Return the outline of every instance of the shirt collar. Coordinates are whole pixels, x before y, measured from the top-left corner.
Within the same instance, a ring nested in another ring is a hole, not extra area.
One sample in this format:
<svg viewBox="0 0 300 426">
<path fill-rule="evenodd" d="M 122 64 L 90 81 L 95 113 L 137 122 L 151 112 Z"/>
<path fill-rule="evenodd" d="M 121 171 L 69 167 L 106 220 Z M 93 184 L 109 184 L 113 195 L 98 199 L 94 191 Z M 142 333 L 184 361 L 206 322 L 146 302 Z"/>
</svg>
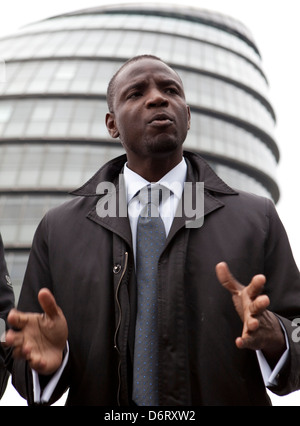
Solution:
<svg viewBox="0 0 300 426">
<path fill-rule="evenodd" d="M 181 162 L 177 165 L 158 181 L 157 183 L 161 184 L 166 187 L 173 192 L 175 196 L 179 199 L 181 198 L 183 189 L 184 183 L 186 179 L 187 169 L 187 165 L 184 157 Z M 139 190 L 140 190 L 145 186 L 151 183 L 127 167 L 127 162 L 124 167 L 124 178 L 127 197 L 127 203 L 129 203 Z"/>
</svg>

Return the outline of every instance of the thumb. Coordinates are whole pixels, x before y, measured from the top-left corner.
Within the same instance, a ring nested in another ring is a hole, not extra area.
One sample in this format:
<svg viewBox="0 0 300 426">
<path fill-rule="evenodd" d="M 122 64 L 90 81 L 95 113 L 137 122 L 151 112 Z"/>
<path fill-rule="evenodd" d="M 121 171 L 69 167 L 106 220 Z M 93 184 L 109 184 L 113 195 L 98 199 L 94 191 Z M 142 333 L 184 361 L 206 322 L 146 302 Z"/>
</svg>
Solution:
<svg viewBox="0 0 300 426">
<path fill-rule="evenodd" d="M 50 319 L 54 319 L 56 317 L 60 315 L 61 310 L 58 306 L 54 297 L 50 290 L 46 288 L 44 288 L 39 291 L 38 298 L 40 304 L 42 308 L 45 313 Z"/>
<path fill-rule="evenodd" d="M 244 287 L 244 286 L 237 281 L 231 273 L 229 269 L 227 264 L 224 262 L 222 262 L 216 265 L 216 271 L 217 277 L 219 281 L 222 285 L 225 288 L 233 295 L 235 295 L 239 293 Z"/>
</svg>

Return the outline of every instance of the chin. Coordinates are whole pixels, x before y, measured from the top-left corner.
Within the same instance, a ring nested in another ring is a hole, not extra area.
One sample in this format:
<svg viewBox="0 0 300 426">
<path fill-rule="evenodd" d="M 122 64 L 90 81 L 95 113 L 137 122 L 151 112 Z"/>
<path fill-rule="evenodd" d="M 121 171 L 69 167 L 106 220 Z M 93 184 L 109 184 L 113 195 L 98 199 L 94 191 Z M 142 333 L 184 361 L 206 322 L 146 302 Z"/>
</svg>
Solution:
<svg viewBox="0 0 300 426">
<path fill-rule="evenodd" d="M 147 143 L 148 153 L 151 154 L 168 154 L 178 150 L 182 148 L 183 143 L 176 140 L 168 139 L 164 138 L 160 140 L 158 138 L 155 142 L 151 141 L 148 145 Z"/>
</svg>

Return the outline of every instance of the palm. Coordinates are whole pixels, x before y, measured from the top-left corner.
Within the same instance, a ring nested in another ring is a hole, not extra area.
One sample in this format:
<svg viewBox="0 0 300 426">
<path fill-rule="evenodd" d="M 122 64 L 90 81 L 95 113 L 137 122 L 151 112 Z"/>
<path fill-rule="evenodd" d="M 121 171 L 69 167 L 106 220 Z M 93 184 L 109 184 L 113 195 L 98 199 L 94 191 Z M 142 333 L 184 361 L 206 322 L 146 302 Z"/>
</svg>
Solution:
<svg viewBox="0 0 300 426">
<path fill-rule="evenodd" d="M 237 281 L 232 275 L 228 267 L 225 263 L 219 263 L 216 268 L 217 276 L 221 284 L 231 293 L 233 302 L 236 310 L 243 322 L 243 329 L 242 336 L 236 339 L 236 343 L 239 348 L 246 348 L 256 350 L 262 350 L 270 362 L 276 362 L 282 354 L 285 349 L 285 341 L 283 333 L 277 317 L 271 312 L 266 309 L 270 303 L 269 297 L 261 294 L 263 290 L 266 280 L 263 275 L 255 275 L 248 286 L 244 286 Z"/>
<path fill-rule="evenodd" d="M 25 358 L 29 363 L 30 367 L 40 374 L 49 375 L 56 371 L 62 363 L 62 354 L 66 343 L 68 331 L 66 320 L 61 310 L 56 304 L 55 300 L 49 290 L 43 289 L 39 294 L 39 301 L 45 313 L 41 315 L 36 313 L 25 313 L 14 310 L 9 314 L 8 320 L 11 325 L 19 329 L 19 331 L 15 332 L 11 330 L 7 333 L 6 340 L 7 345 L 14 347 L 14 358 Z"/>
</svg>

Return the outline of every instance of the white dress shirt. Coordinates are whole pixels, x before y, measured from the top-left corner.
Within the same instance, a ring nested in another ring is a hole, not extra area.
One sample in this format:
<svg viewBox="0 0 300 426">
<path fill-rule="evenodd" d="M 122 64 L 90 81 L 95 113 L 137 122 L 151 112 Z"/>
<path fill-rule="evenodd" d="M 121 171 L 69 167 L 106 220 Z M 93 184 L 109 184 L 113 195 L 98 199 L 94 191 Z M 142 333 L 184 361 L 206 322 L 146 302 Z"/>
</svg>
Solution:
<svg viewBox="0 0 300 426">
<path fill-rule="evenodd" d="M 154 184 L 160 184 L 167 188 L 170 192 L 170 196 L 162 201 L 158 208 L 165 227 L 166 236 L 168 236 L 179 202 L 182 196 L 183 189 L 186 178 L 187 170 L 187 164 L 183 158 L 182 161 L 157 182 Z M 152 183 L 149 182 L 133 171 L 125 164 L 124 171 L 124 180 L 127 197 L 128 213 L 132 235 L 134 258 L 136 253 L 136 237 L 138 217 L 143 207 L 135 195 L 143 188 Z"/>
<path fill-rule="evenodd" d="M 164 186 L 170 190 L 170 197 L 162 202 L 159 207 L 159 212 L 165 226 L 167 236 L 169 232 L 176 212 L 176 210 L 179 202 L 182 196 L 183 189 L 187 171 L 187 165 L 183 157 L 181 162 L 165 175 L 158 183 Z M 128 213 L 132 235 L 134 258 L 136 253 L 136 237 L 138 216 L 143 207 L 135 196 L 137 192 L 147 185 L 152 184 L 130 169 L 128 167 L 126 162 L 124 169 L 124 179 L 127 197 Z M 40 386 L 38 374 L 33 369 L 34 402 L 39 403 L 47 403 L 49 400 L 56 386 L 67 363 L 69 354 L 68 343 L 67 350 L 62 365 L 42 392 Z M 259 364 L 264 381 L 265 386 L 269 386 L 278 384 L 276 378 L 287 359 L 289 350 L 287 337 L 286 339 L 287 349 L 277 364 L 273 371 L 271 369 L 261 351 L 256 351 Z"/>
</svg>

